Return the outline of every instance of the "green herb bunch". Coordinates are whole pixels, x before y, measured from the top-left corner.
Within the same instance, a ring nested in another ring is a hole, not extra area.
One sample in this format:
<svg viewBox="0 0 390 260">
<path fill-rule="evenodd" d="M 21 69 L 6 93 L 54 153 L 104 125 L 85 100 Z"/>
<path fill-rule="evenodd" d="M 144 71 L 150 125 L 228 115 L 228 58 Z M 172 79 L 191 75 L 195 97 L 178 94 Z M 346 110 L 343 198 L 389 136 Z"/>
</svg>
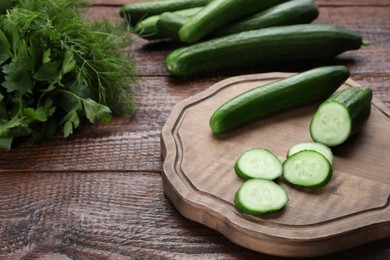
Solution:
<svg viewBox="0 0 390 260">
<path fill-rule="evenodd" d="M 22 0 L 8 1 L 0 0 L 0 148 L 9 150 L 15 137 L 29 136 L 34 143 L 61 130 L 66 138 L 84 122 L 96 123 L 94 122 L 110 123 L 112 114 L 133 114 L 135 110 L 132 93 L 128 84 L 135 81 L 135 69 L 131 60 L 122 50 L 131 44 L 130 35 L 124 25 L 116 25 L 108 21 L 100 22 L 88 22 L 82 15 L 82 8 L 88 6 L 85 2 L 74 0 Z"/>
</svg>

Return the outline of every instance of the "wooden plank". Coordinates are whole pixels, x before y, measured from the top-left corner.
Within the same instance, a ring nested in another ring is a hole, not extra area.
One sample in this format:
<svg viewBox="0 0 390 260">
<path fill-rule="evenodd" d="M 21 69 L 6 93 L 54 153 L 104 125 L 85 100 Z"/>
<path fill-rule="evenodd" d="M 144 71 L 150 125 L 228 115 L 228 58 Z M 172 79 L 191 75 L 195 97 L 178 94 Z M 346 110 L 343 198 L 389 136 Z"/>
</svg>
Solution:
<svg viewBox="0 0 390 260">
<path fill-rule="evenodd" d="M 262 147 L 271 151 L 283 162 L 290 147 L 296 143 L 311 140 L 308 127 L 313 114 L 318 104 L 292 110 L 259 120 L 249 125 L 222 135 L 212 135 L 209 125 L 209 118 L 218 107 L 235 96 L 246 91 L 290 75 L 281 73 L 271 73 L 235 77 L 219 82 L 201 93 L 177 104 L 173 110 L 162 131 L 164 158 L 163 171 L 164 189 L 173 203 L 184 216 L 215 229 L 240 245 L 261 252 L 278 256 L 295 257 L 309 257 L 328 254 L 371 241 L 390 237 L 390 209 L 388 201 L 390 189 L 390 180 L 387 176 L 390 163 L 386 160 L 390 151 L 390 131 L 390 110 L 374 99 L 369 120 L 358 136 L 347 143 L 332 150 L 334 154 L 334 170 L 332 179 L 329 184 L 317 189 L 300 189 L 290 185 L 280 177 L 277 182 L 285 188 L 290 199 L 284 210 L 265 216 L 251 216 L 238 211 L 234 205 L 236 191 L 243 182 L 234 172 L 234 163 L 243 152 L 254 147 Z M 348 80 L 343 87 L 360 86 L 355 82 Z"/>
<path fill-rule="evenodd" d="M 164 194 L 160 176 L 154 173 L 134 172 L 92 172 L 88 173 L 78 172 L 54 172 L 50 173 L 1 173 L 0 178 L 0 255 L 1 259 L 55 259 L 99 259 L 129 259 L 162 258 L 166 259 L 179 258 L 228 259 L 278 259 L 237 246 L 218 233 L 202 225 L 184 218 L 179 214 Z M 386 259 L 390 253 L 390 240 L 382 240 L 325 257 L 318 260 L 347 258 L 352 259 Z"/>
</svg>

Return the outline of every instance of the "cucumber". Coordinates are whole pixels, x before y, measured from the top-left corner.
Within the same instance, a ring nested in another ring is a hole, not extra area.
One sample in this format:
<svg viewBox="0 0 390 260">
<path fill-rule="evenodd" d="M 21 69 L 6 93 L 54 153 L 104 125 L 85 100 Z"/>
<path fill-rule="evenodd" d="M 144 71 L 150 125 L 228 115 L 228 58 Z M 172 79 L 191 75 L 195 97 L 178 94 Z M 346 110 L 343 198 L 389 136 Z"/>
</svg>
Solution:
<svg viewBox="0 0 390 260">
<path fill-rule="evenodd" d="M 236 163 L 234 168 L 237 175 L 244 179 L 261 178 L 261 179 L 274 180 L 282 175 L 282 165 L 278 158 L 274 154 L 268 150 L 261 148 L 254 148 L 244 152 L 239 158 Z"/>
<path fill-rule="evenodd" d="M 201 10 L 202 7 L 200 7 L 196 8 L 186 9 L 174 12 L 167 12 L 160 15 L 157 15 L 151 16 L 137 23 L 134 29 L 134 32 L 139 36 L 145 39 L 151 40 L 165 38 L 166 36 L 167 35 L 161 33 L 160 30 L 157 25 L 159 20 L 166 14 L 170 14 L 174 16 L 183 17 L 188 17 L 193 15 L 197 13 Z M 178 27 L 177 32 L 179 29 Z"/>
<path fill-rule="evenodd" d="M 333 171 L 330 163 L 327 158 L 320 153 L 312 150 L 305 150 L 297 153 L 288 158 L 283 164 L 283 178 L 288 182 L 295 185 L 304 187 L 309 188 L 314 188 L 321 187 L 328 183 L 332 176 Z"/>
<path fill-rule="evenodd" d="M 132 26 L 136 25 L 139 21 L 151 16 L 157 15 L 161 14 L 165 12 L 175 11 L 197 7 L 204 6 L 208 4 L 212 0 L 161 0 L 157 1 L 153 1 L 133 2 L 123 5 L 120 9 L 120 13 L 121 17 L 127 20 Z"/>
<path fill-rule="evenodd" d="M 270 8 L 262 12 L 224 26 L 222 28 L 210 33 L 207 38 L 214 38 L 238 33 L 246 31 L 259 29 L 276 26 L 299 24 L 308 23 L 317 18 L 319 12 L 317 7 L 312 0 L 292 0 L 294 1 L 289 1 Z M 168 12 L 161 15 L 157 23 L 157 26 L 161 34 L 175 40 L 180 40 L 179 33 L 180 28 L 191 19 L 191 16 L 185 16 L 172 12 Z"/>
<path fill-rule="evenodd" d="M 308 150 L 313 150 L 320 153 L 326 157 L 331 164 L 333 164 L 333 154 L 330 148 L 323 144 L 315 142 L 304 142 L 293 145 L 288 151 L 287 157 L 288 156 L 289 157 L 301 151 Z"/>
<path fill-rule="evenodd" d="M 245 31 L 253 30 L 271 27 L 287 25 L 301 24 L 310 23 L 318 17 L 319 11 L 313 0 L 293 0 L 277 5 L 266 10 L 228 25 L 210 34 L 214 38 L 229 35 Z"/>
<path fill-rule="evenodd" d="M 157 23 L 160 17 L 160 15 L 155 15 L 147 18 L 137 23 L 134 29 L 134 32 L 139 36 L 145 39 L 151 40 L 156 39 L 158 39 L 162 37 L 160 33 L 158 32 Z"/>
<path fill-rule="evenodd" d="M 312 119 L 310 126 L 310 133 L 313 140 L 324 144 L 330 147 L 339 145 L 345 142 L 349 137 L 358 132 L 365 123 L 369 117 L 371 110 L 372 90 L 368 87 L 355 87 L 353 88 L 348 88 L 337 92 L 319 106 Z"/>
<path fill-rule="evenodd" d="M 180 40 L 179 34 L 178 33 L 181 27 L 193 16 L 199 12 L 202 8 L 203 7 L 197 7 L 199 8 L 195 8 L 187 9 L 187 13 L 184 14 L 179 12 L 166 12 L 160 15 L 160 17 L 158 21 L 157 22 L 157 26 L 158 30 L 163 36 L 176 40 Z"/>
<path fill-rule="evenodd" d="M 253 0 L 214 0 L 207 5 L 197 14 L 193 17 L 179 30 L 179 35 L 182 42 L 193 43 L 202 39 L 211 32 L 236 19 L 264 10 L 280 3 L 285 2 L 285 0 L 269 0 L 265 1 Z"/>
<path fill-rule="evenodd" d="M 287 193 L 283 187 L 270 180 L 256 179 L 252 179 L 245 182 L 240 186 L 235 195 L 235 206 L 241 211 L 248 214 L 257 215 L 275 212 L 280 211 L 287 203 L 289 199 Z"/>
<path fill-rule="evenodd" d="M 169 54 L 166 60 L 166 66 L 168 71 L 175 76 L 188 77 L 252 65 L 283 64 L 288 64 L 302 62 L 315 61 L 329 59 L 347 50 L 359 49 L 363 43 L 361 36 L 357 33 L 330 25 L 312 24 L 304 24 L 302 25 L 295 25 L 275 27 L 257 30 L 248 31 L 237 34 L 222 37 L 180 48 Z"/>
<path fill-rule="evenodd" d="M 296 107 L 305 105 L 324 100 L 330 96 L 349 76 L 349 70 L 344 66 L 326 66 L 313 69 L 252 89 L 241 94 L 228 101 L 218 108 L 212 115 L 209 122 L 211 130 L 216 134 L 223 133 L 233 130 L 241 126 L 270 115 Z"/>
</svg>

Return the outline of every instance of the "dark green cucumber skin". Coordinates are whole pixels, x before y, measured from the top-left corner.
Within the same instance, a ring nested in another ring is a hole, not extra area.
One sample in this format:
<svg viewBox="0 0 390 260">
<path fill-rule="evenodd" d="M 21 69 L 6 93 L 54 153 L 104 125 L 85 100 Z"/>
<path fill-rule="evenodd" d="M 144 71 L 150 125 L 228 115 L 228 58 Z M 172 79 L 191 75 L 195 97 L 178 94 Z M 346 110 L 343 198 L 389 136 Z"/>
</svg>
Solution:
<svg viewBox="0 0 390 260">
<path fill-rule="evenodd" d="M 170 53 L 166 60 L 166 66 L 168 70 L 172 75 L 182 77 L 187 77 L 211 73 L 224 70 L 256 65 L 281 64 L 287 64 L 323 60 L 329 59 L 347 50 L 359 49 L 362 44 L 362 37 L 357 33 L 330 25 L 314 24 L 304 24 L 302 25 L 295 25 L 275 27 L 257 30 L 248 31 L 237 34 L 226 36 L 180 48 Z"/>
<path fill-rule="evenodd" d="M 253 0 L 214 0 L 207 5 L 196 15 L 192 18 L 179 30 L 179 34 L 181 41 L 189 43 L 197 42 L 213 31 L 235 20 L 260 11 L 264 10 L 286 1 L 284 0 L 269 0 L 265 1 Z"/>
<path fill-rule="evenodd" d="M 224 36 L 251 30 L 259 29 L 277 26 L 300 24 L 310 23 L 318 17 L 319 11 L 313 0 L 293 0 L 277 5 L 257 14 L 251 16 L 228 25 L 216 31 L 211 33 L 212 38 Z"/>
<path fill-rule="evenodd" d="M 190 8 L 204 6 L 208 4 L 212 0 L 161 0 L 157 1 L 149 1 L 128 3 L 121 7 L 120 12 L 121 17 L 127 20 L 132 26 L 136 25 L 139 21 L 148 17 L 161 14 L 165 12 L 177 11 Z"/>
<path fill-rule="evenodd" d="M 349 70 L 344 66 L 327 66 L 313 69 L 261 86 L 245 92 L 228 101 L 218 108 L 212 115 L 209 122 L 210 127 L 213 133 L 218 134 L 225 133 L 264 117 L 293 108 L 310 104 L 324 100 L 330 96 L 340 85 L 342 85 L 349 76 Z"/>
<path fill-rule="evenodd" d="M 324 104 L 330 102 L 336 102 L 342 104 L 348 111 L 351 121 L 351 131 L 349 136 L 356 134 L 363 126 L 367 121 L 370 115 L 371 111 L 372 89 L 368 87 L 352 87 L 337 92 L 325 101 Z"/>
<path fill-rule="evenodd" d="M 278 5 L 259 13 L 239 21 L 231 23 L 213 32 L 207 37 L 209 39 L 238 33 L 251 30 L 255 30 L 270 27 L 288 25 L 309 23 L 318 17 L 319 12 L 317 7 L 312 0 L 292 0 Z M 190 20 L 190 17 L 171 12 L 168 12 L 161 15 L 159 20 L 157 26 L 161 34 L 175 40 L 180 40 L 179 33 L 178 33 L 181 27 Z"/>
<path fill-rule="evenodd" d="M 178 41 L 180 40 L 179 33 L 180 28 L 194 15 L 198 13 L 198 12 L 202 9 L 198 8 L 187 9 L 187 13 L 172 12 L 168 12 L 161 14 L 159 19 L 157 22 L 157 27 L 160 34 L 164 36 Z"/>
</svg>

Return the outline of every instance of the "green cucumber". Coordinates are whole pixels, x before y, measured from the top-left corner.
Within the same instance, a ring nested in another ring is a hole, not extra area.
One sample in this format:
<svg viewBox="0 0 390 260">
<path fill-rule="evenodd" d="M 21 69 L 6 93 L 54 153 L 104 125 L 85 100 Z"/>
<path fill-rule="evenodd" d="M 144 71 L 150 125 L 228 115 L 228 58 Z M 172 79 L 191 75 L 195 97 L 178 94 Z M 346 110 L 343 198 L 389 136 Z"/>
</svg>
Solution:
<svg viewBox="0 0 390 260">
<path fill-rule="evenodd" d="M 283 178 L 288 182 L 292 184 L 308 188 L 314 188 L 321 187 L 328 183 L 332 176 L 333 171 L 330 163 L 326 157 L 320 153 L 312 150 L 305 150 L 297 153 L 289 157 L 283 164 Z"/>
<path fill-rule="evenodd" d="M 310 23 L 318 17 L 319 11 L 313 0 L 293 0 L 277 5 L 266 10 L 228 25 L 210 34 L 214 38 L 229 35 L 246 31 L 259 29 L 278 26 L 300 24 Z"/>
<path fill-rule="evenodd" d="M 195 8 L 187 9 L 187 13 L 184 14 L 179 12 L 166 12 L 160 15 L 160 17 L 158 21 L 157 22 L 157 27 L 159 32 L 166 37 L 176 40 L 180 40 L 179 34 L 178 33 L 180 29 L 184 24 L 187 21 L 193 16 L 199 12 L 202 8 L 203 7 L 197 7 L 199 8 Z"/>
<path fill-rule="evenodd" d="M 256 179 L 252 179 L 245 182 L 240 186 L 235 195 L 235 206 L 242 212 L 254 215 L 258 215 L 280 211 L 287 203 L 289 199 L 287 193 L 283 187 L 270 180 Z"/>
<path fill-rule="evenodd" d="M 308 23 L 317 18 L 318 14 L 318 9 L 312 0 L 295 0 L 277 5 L 257 14 L 229 24 L 211 33 L 207 38 L 214 38 L 238 33 L 246 31 L 259 29 L 276 26 L 299 24 Z M 175 12 L 168 12 L 161 15 L 157 23 L 157 26 L 161 34 L 175 40 L 180 40 L 179 33 L 180 28 L 192 18 L 189 16 L 179 15 Z"/>
<path fill-rule="evenodd" d="M 184 77 L 194 76 L 214 72 L 254 65 L 281 64 L 287 64 L 323 60 L 329 59 L 347 50 L 359 49 L 363 43 L 361 36 L 357 33 L 330 25 L 312 24 L 282 26 L 250 31 L 218 38 L 184 47 L 178 49 L 169 54 L 166 60 L 166 65 L 167 69 L 172 75 Z"/>
<path fill-rule="evenodd" d="M 278 158 L 271 152 L 265 149 L 261 148 L 254 148 L 244 152 L 239 158 L 236 162 L 234 169 L 237 175 L 244 179 L 261 178 L 261 179 L 274 180 L 282 175 L 282 165 Z"/>
<path fill-rule="evenodd" d="M 324 100 L 330 96 L 349 76 L 349 70 L 344 66 L 326 66 L 313 69 L 258 87 L 245 92 L 228 101 L 218 108 L 212 115 L 209 122 L 211 130 L 215 133 L 224 133 L 235 129 L 241 126 L 270 115 L 296 107 L 305 105 Z"/>
<path fill-rule="evenodd" d="M 148 17 L 161 14 L 165 12 L 177 11 L 180 10 L 203 6 L 207 5 L 212 0 L 160 0 L 158 1 L 153 1 L 133 2 L 126 4 L 121 7 L 120 12 L 121 17 L 127 20 L 130 24 L 134 26 L 140 21 Z"/>
<path fill-rule="evenodd" d="M 269 0 L 265 1 L 253 0 L 213 0 L 207 5 L 197 14 L 193 17 L 179 30 L 179 34 L 181 41 L 191 43 L 201 40 L 203 38 L 211 32 L 223 26 L 228 23 L 237 19 L 266 9 L 286 1 L 284 0 Z"/>
<path fill-rule="evenodd" d="M 154 15 L 156 16 L 151 16 L 137 23 L 134 29 L 134 32 L 139 36 L 145 39 L 151 40 L 156 39 L 158 39 L 162 37 L 158 30 L 157 25 L 157 23 L 158 19 L 159 21 L 160 15 Z"/>
<path fill-rule="evenodd" d="M 151 16 L 137 23 L 134 29 L 134 32 L 139 36 L 145 39 L 151 40 L 165 38 L 166 36 L 167 35 L 161 33 L 160 30 L 157 25 L 159 20 L 161 20 L 164 15 L 169 14 L 180 17 L 188 17 L 193 15 L 197 13 L 201 10 L 202 6 L 197 8 L 186 9 L 182 10 L 173 12 L 167 12 L 160 15 L 157 15 Z"/>
<path fill-rule="evenodd" d="M 313 140 L 324 144 L 331 147 L 339 145 L 345 142 L 349 137 L 358 132 L 365 123 L 369 117 L 371 109 L 372 91 L 369 87 L 355 87 L 353 88 L 348 88 L 337 92 L 319 106 L 312 119 L 310 126 L 310 133 Z"/>
<path fill-rule="evenodd" d="M 323 144 L 315 142 L 301 142 L 303 143 L 299 143 L 292 146 L 289 148 L 287 156 L 289 157 L 301 151 L 308 150 L 313 150 L 320 153 L 326 157 L 331 164 L 333 164 L 333 154 L 330 148 Z"/>
</svg>

